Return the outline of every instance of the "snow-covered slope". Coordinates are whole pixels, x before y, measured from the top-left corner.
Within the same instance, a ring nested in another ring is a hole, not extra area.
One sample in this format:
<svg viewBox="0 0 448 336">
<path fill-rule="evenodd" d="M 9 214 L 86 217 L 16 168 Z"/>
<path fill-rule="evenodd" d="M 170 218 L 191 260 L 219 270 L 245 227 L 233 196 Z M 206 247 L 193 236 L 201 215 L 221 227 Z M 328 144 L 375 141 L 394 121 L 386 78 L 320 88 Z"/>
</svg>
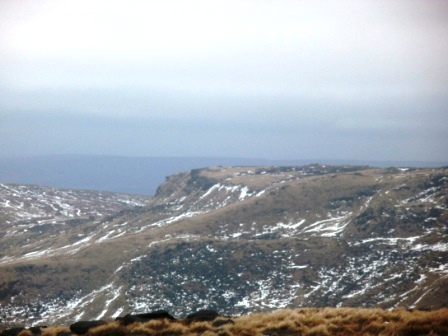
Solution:
<svg viewBox="0 0 448 336">
<path fill-rule="evenodd" d="M 448 305 L 448 295 L 445 290 L 448 283 L 448 169 L 374 169 L 363 167 L 310 165 L 302 167 L 221 167 L 197 170 L 168 177 L 151 200 L 117 196 L 104 204 L 78 206 L 84 197 L 79 196 L 76 208 L 70 208 L 70 202 L 57 199 L 27 209 L 22 217 L 26 196 L 4 198 L 2 210 L 1 245 L 0 305 L 3 322 L 51 323 L 96 318 L 111 318 L 127 312 L 141 312 L 164 308 L 180 316 L 199 308 L 212 308 L 230 314 L 303 306 L 363 306 L 436 308 Z M 134 209 L 124 208 L 109 212 L 117 204 L 143 205 Z M 46 210 L 37 216 L 34 208 Z M 2 186 L 3 190 L 12 190 L 13 186 Z M 38 231 L 45 224 L 52 228 Z"/>
<path fill-rule="evenodd" d="M 21 260 L 37 259 L 51 255 L 74 254 L 87 244 L 95 241 L 95 236 L 100 241 L 115 237 L 122 233 L 120 228 L 113 230 L 105 230 L 110 217 L 126 209 L 133 209 L 149 203 L 151 197 L 82 190 L 70 190 L 26 185 L 0 184 L 0 265 Z"/>
</svg>

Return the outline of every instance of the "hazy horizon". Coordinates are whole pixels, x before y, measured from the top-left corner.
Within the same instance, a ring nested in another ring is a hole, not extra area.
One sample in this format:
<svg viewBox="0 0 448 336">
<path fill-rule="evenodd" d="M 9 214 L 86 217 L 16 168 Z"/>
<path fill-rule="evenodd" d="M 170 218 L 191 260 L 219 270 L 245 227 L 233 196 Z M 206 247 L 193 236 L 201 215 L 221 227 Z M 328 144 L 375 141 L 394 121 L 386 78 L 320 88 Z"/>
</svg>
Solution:
<svg viewBox="0 0 448 336">
<path fill-rule="evenodd" d="M 63 159 L 63 158 L 76 160 L 76 158 L 84 159 L 89 158 L 102 158 L 109 159 L 113 158 L 126 159 L 141 159 L 180 160 L 184 159 L 193 160 L 244 160 L 258 162 L 265 162 L 266 164 L 275 163 L 282 163 L 296 165 L 318 164 L 339 165 L 358 165 L 371 165 L 375 167 L 374 163 L 378 163 L 380 167 L 393 167 L 402 164 L 410 164 L 410 167 L 440 167 L 443 165 L 448 165 L 448 160 L 439 160 L 435 161 L 431 160 L 386 160 L 364 159 L 337 159 L 312 157 L 310 158 L 300 158 L 278 159 L 266 157 L 234 156 L 202 156 L 198 155 L 194 156 L 177 155 L 169 156 L 134 155 L 120 154 L 97 154 L 75 153 L 52 153 L 48 154 L 11 155 L 2 157 L 0 159 L 4 162 L 16 160 L 52 159 Z M 419 163 L 428 165 L 418 166 Z"/>
<path fill-rule="evenodd" d="M 397 167 L 433 168 L 448 166 L 448 162 L 398 162 L 330 160 L 297 160 L 281 161 L 251 158 L 164 157 L 138 157 L 87 155 L 52 155 L 48 156 L 22 157 L 8 159 L 0 158 L 0 184 L 36 185 L 70 189 L 82 189 L 146 195 L 154 195 L 157 189 L 165 180 L 167 176 L 201 168 L 221 166 L 243 166 L 247 167 L 262 166 L 305 166 L 310 164 L 367 166 L 380 168 Z"/>
<path fill-rule="evenodd" d="M 442 162 L 448 160 L 448 2 L 441 0 L 324 1 L 320 2 L 231 0 L 227 1 L 103 1 L 45 0 L 34 2 L 23 0 L 3 0 L 0 4 L 0 158 L 66 154 L 156 157 L 195 157 L 256 158 L 270 160 L 308 160 Z"/>
</svg>

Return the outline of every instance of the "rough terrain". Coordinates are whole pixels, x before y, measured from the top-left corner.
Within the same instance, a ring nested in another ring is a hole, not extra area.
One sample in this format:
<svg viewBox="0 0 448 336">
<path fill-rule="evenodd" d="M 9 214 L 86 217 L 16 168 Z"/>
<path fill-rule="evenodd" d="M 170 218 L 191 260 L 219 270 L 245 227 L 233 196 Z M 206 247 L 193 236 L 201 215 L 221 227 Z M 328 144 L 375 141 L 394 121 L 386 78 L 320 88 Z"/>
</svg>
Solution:
<svg viewBox="0 0 448 336">
<path fill-rule="evenodd" d="M 436 309 L 448 306 L 448 169 L 376 168 L 344 166 L 327 166 L 315 164 L 301 167 L 218 167 L 194 170 L 168 177 L 152 199 L 129 200 L 127 207 L 109 212 L 87 207 L 84 212 L 54 214 L 51 206 L 47 207 L 49 218 L 30 221 L 27 215 L 21 216 L 20 208 L 11 208 L 12 201 L 5 200 L 1 209 L 0 238 L 0 305 L 2 324 L 54 324 L 83 319 L 115 318 L 126 312 L 135 313 L 165 309 L 180 317 L 198 309 L 211 308 L 228 315 L 234 315 L 301 307 L 363 307 Z"/>
</svg>

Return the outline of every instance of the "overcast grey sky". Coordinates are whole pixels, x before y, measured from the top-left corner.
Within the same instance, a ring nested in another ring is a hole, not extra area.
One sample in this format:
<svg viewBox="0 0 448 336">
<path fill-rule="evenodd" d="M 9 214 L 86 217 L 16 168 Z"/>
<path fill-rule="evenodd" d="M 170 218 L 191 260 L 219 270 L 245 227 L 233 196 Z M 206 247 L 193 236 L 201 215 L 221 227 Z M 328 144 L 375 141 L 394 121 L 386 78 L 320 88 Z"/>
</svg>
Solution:
<svg viewBox="0 0 448 336">
<path fill-rule="evenodd" d="M 0 156 L 73 153 L 139 156 L 204 156 L 253 157 L 273 159 L 307 159 L 448 161 L 448 0 L 355 0 L 351 1 L 225 0 L 106 1 L 92 0 L 0 0 Z"/>
</svg>

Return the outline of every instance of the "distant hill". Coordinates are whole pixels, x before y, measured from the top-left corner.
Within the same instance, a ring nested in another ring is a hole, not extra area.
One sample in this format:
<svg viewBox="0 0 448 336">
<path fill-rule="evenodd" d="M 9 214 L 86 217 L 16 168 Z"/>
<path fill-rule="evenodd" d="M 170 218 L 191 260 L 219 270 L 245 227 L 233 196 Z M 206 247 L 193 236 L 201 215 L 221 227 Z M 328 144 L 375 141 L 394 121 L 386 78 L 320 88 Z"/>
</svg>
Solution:
<svg viewBox="0 0 448 336">
<path fill-rule="evenodd" d="M 0 183 L 36 184 L 37 185 L 76 189 L 85 189 L 147 195 L 154 195 L 156 189 L 169 175 L 193 169 L 215 166 L 292 166 L 310 164 L 317 160 L 294 160 L 286 161 L 249 158 L 189 157 L 135 157 L 113 156 L 65 155 L 53 155 L 51 156 L 43 156 L 16 158 L 0 158 Z M 356 165 L 368 165 L 374 167 L 404 166 L 409 167 L 440 167 L 448 164 L 439 162 L 395 162 L 324 160 L 319 160 L 320 163 L 339 165 L 349 164 Z"/>
<path fill-rule="evenodd" d="M 75 191 L 0 183 L 0 324 L 59 324 L 81 319 L 111 319 L 129 313 L 140 313 L 164 309 L 179 317 L 200 309 L 214 309 L 226 315 L 236 315 L 287 308 L 314 307 L 362 307 L 436 309 L 448 307 L 448 169 L 372 168 L 361 166 L 333 166 L 315 164 L 295 167 L 210 167 L 171 175 L 159 187 L 154 197 Z"/>
</svg>

